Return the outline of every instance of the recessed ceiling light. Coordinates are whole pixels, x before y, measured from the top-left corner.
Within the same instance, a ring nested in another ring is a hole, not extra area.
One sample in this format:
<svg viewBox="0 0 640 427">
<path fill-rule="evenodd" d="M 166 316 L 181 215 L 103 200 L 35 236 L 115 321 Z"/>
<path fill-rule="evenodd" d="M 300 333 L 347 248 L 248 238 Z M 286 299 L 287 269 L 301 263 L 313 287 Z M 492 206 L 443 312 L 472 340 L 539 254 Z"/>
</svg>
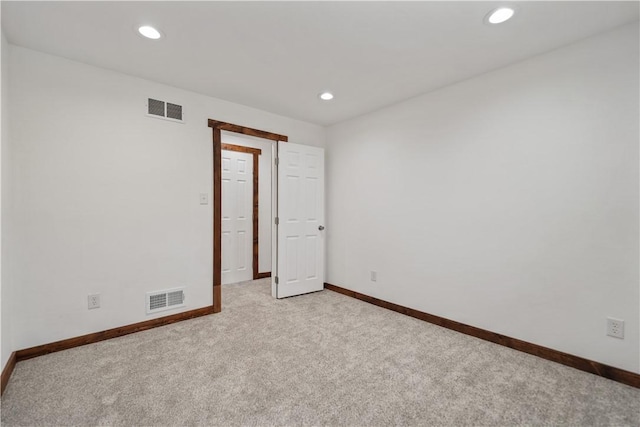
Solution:
<svg viewBox="0 0 640 427">
<path fill-rule="evenodd" d="M 319 96 L 322 100 L 326 101 L 330 100 L 334 98 L 334 96 L 332 93 L 328 92 L 324 92 L 319 95 Z"/>
<path fill-rule="evenodd" d="M 499 24 L 504 22 L 508 20 L 513 17 L 514 13 L 514 9 L 506 7 L 502 7 L 494 10 L 489 14 L 487 18 L 487 22 L 491 24 Z"/>
<path fill-rule="evenodd" d="M 162 36 L 160 32 L 156 29 L 150 26 L 142 26 L 138 28 L 138 32 L 143 36 L 150 39 L 156 40 L 161 38 Z"/>
</svg>

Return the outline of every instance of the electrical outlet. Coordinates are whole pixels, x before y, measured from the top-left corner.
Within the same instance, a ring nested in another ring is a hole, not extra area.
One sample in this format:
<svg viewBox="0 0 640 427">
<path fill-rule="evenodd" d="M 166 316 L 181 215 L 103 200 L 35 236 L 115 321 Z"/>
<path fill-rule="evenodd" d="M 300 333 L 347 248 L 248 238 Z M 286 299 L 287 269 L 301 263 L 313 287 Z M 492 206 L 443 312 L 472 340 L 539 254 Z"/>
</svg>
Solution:
<svg viewBox="0 0 640 427">
<path fill-rule="evenodd" d="M 100 308 L 100 294 L 94 294 L 88 296 L 88 309 L 93 309 Z"/>
<path fill-rule="evenodd" d="M 199 196 L 199 200 L 201 205 L 207 205 L 208 203 L 208 193 L 200 193 Z"/>
<path fill-rule="evenodd" d="M 624 338 L 624 320 L 612 318 L 607 318 L 607 335 L 610 336 L 622 339 Z"/>
<path fill-rule="evenodd" d="M 377 280 L 377 272 L 375 271 L 371 271 L 370 274 L 370 279 L 372 282 L 376 282 Z"/>
</svg>

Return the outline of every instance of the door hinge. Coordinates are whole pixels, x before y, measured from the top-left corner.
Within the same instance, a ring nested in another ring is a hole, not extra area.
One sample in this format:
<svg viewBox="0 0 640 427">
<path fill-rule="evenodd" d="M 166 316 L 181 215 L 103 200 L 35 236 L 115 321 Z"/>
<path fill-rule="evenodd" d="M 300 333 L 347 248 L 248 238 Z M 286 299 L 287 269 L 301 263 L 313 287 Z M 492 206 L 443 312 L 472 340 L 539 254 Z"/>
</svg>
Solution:
<svg viewBox="0 0 640 427">
<path fill-rule="evenodd" d="M 278 284 L 279 284 L 279 280 L 278 276 L 275 276 L 275 283 Z"/>
<path fill-rule="evenodd" d="M 275 217 L 275 225 L 279 225 L 279 217 Z"/>
<path fill-rule="evenodd" d="M 275 160 L 275 165 L 278 166 L 279 164 L 279 157 L 276 157 Z"/>
</svg>

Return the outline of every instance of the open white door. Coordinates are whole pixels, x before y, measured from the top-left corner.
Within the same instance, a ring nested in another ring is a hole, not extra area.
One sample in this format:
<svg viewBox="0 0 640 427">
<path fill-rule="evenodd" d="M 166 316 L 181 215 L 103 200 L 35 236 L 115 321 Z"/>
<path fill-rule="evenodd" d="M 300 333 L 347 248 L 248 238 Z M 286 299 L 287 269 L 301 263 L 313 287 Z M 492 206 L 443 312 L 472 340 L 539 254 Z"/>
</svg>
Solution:
<svg viewBox="0 0 640 427">
<path fill-rule="evenodd" d="M 325 241 L 324 222 L 324 149 L 290 143 L 278 143 L 279 148 L 277 214 L 277 275 L 274 281 L 277 299 L 322 290 L 324 285 L 324 251 Z"/>
</svg>

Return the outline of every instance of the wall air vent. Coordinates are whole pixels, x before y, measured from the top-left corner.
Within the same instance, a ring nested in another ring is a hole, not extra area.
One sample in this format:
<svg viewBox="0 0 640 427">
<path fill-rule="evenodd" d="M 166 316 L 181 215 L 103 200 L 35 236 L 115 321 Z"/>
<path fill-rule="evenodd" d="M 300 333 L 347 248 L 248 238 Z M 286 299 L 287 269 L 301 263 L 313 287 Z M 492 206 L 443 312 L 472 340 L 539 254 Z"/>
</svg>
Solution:
<svg viewBox="0 0 640 427">
<path fill-rule="evenodd" d="M 182 107 L 183 106 L 170 103 L 166 103 L 166 117 L 169 118 L 182 121 Z"/>
<path fill-rule="evenodd" d="M 183 106 L 176 104 L 151 98 L 148 98 L 146 105 L 146 114 L 150 117 L 160 118 L 180 123 L 184 123 Z"/>
<path fill-rule="evenodd" d="M 146 293 L 146 313 L 149 314 L 157 312 L 185 306 L 185 288 L 175 288 L 167 290 L 150 292 Z"/>
<path fill-rule="evenodd" d="M 163 117 L 165 116 L 165 102 L 149 98 L 148 101 L 147 107 L 147 112 L 149 115 L 153 115 Z"/>
</svg>

